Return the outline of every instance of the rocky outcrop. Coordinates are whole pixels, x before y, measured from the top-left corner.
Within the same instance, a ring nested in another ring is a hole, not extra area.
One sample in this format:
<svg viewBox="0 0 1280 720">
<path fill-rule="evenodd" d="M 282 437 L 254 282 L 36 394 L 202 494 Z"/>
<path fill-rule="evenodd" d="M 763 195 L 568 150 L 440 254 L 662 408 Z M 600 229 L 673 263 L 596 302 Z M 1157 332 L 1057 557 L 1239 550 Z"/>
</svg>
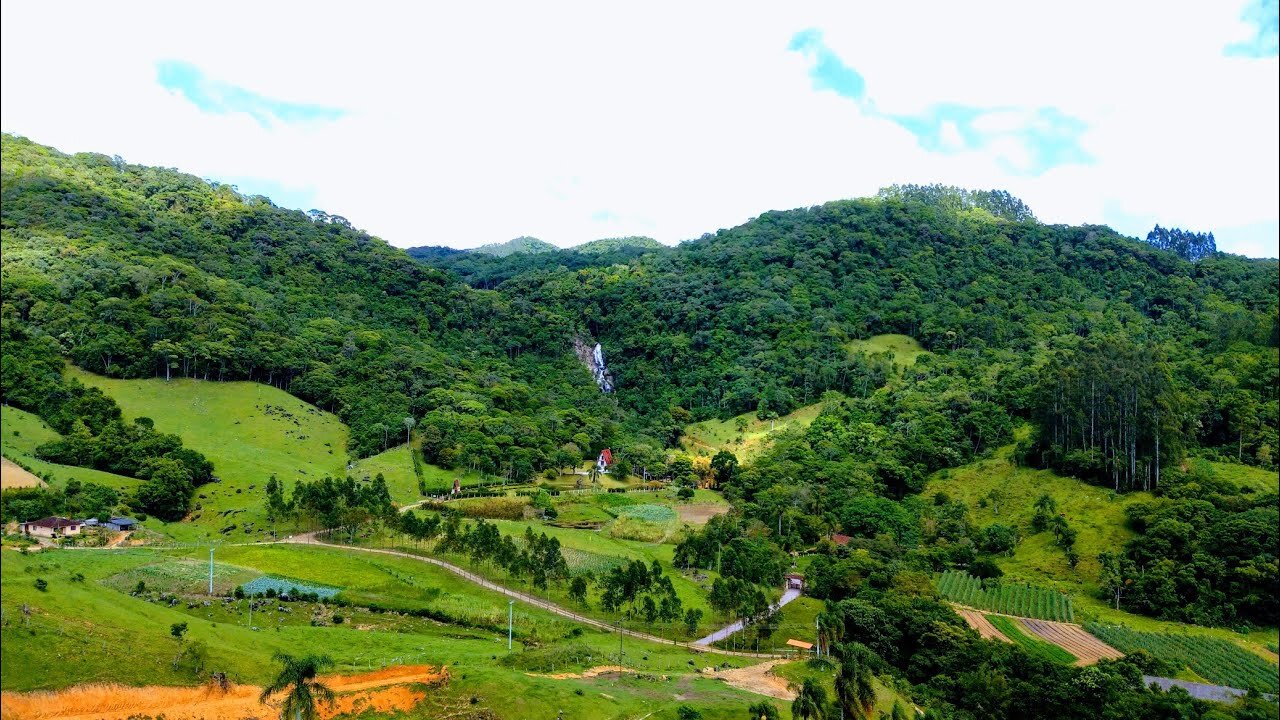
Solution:
<svg viewBox="0 0 1280 720">
<path fill-rule="evenodd" d="M 573 342 L 575 354 L 592 374 L 601 391 L 605 393 L 613 392 L 615 388 L 614 379 L 607 367 L 601 345 L 597 342 L 593 346 L 586 341 L 579 337 L 575 337 Z"/>
</svg>

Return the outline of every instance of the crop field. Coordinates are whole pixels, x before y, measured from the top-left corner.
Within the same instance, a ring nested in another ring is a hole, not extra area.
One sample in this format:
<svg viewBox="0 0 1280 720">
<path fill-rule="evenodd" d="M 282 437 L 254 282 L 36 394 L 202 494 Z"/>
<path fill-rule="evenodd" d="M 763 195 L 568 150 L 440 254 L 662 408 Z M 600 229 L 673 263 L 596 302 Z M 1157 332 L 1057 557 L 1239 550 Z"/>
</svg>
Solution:
<svg viewBox="0 0 1280 720">
<path fill-rule="evenodd" d="M 977 631 L 981 638 L 1006 642 L 1012 642 L 993 626 L 986 615 L 976 610 L 957 606 L 955 610 L 970 627 Z"/>
<path fill-rule="evenodd" d="M 1076 656 L 1060 647 L 1033 636 L 1023 631 L 1015 618 L 999 615 L 986 615 L 987 619 L 995 629 L 1011 642 L 1027 651 L 1031 655 L 1055 662 L 1066 664 L 1075 664 L 1079 660 Z"/>
<path fill-rule="evenodd" d="M 918 341 L 908 335 L 894 334 L 883 334 L 874 336 L 865 340 L 853 340 L 846 345 L 846 349 L 852 354 L 864 353 L 870 356 L 890 352 L 894 354 L 893 365 L 900 372 L 904 369 L 912 366 L 920 356 L 928 353 Z"/>
<path fill-rule="evenodd" d="M 1074 612 L 1071 598 L 1063 593 L 1047 588 L 1023 583 L 1007 582 L 985 587 L 983 581 L 962 571 L 949 570 L 943 573 L 937 583 L 938 592 L 945 598 L 953 602 L 979 609 L 1005 614 L 1064 622 L 1074 622 Z"/>
<path fill-rule="evenodd" d="M 181 594 L 204 594 L 208 592 L 209 568 L 207 560 L 188 558 L 175 558 L 156 563 L 138 566 L 104 579 L 105 585 L 121 592 L 133 592 L 140 581 L 148 591 Z M 214 569 L 214 591 L 219 594 L 228 594 L 237 586 L 258 578 L 262 574 L 248 568 L 215 562 Z"/>
<path fill-rule="evenodd" d="M 249 596 L 270 595 L 273 591 L 276 596 L 286 595 L 291 596 L 313 594 L 322 599 L 327 599 L 337 595 L 341 589 L 322 585 L 305 583 L 272 576 L 260 576 L 246 583 L 241 586 L 245 594 Z"/>
<path fill-rule="evenodd" d="M 1271 693 L 1280 692 L 1280 683 L 1277 679 L 1278 666 L 1225 640 L 1190 635 L 1144 632 L 1119 626 L 1090 623 L 1085 626 L 1086 630 L 1110 645 L 1124 652 L 1146 650 L 1158 658 L 1179 666 L 1185 666 L 1212 683 L 1248 690 L 1254 688 Z"/>
<path fill-rule="evenodd" d="M 1108 645 L 1086 631 L 1078 625 L 1026 618 L 1019 618 L 1017 622 L 1021 628 L 1031 635 L 1057 646 L 1078 658 L 1077 664 L 1082 665 L 1092 664 L 1102 659 L 1119 659 L 1124 654 Z"/>
</svg>

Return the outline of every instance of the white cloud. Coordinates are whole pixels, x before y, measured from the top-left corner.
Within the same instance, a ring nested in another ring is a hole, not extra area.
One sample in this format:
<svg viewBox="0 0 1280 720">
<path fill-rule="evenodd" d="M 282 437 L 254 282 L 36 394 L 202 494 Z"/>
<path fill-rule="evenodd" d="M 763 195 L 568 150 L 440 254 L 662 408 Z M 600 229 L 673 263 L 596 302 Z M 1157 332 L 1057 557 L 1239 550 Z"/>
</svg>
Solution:
<svg viewBox="0 0 1280 720">
<path fill-rule="evenodd" d="M 620 9 L 599 4 L 401 7 L 392 4 L 224 3 L 216 9 L 170 4 L 49 3 L 5 4 L 0 51 L 0 127 L 70 151 L 95 150 L 214 178 L 262 178 L 289 188 L 314 189 L 316 204 L 396 243 L 472 246 L 529 233 L 563 245 L 620 234 L 649 234 L 669 243 L 740 222 L 761 212 L 868 194 L 892 182 L 937 182 L 1010 189 L 1054 222 L 1110 222 L 1125 232 L 1140 234 L 1156 222 L 1215 231 L 1223 248 L 1276 256 L 1278 123 L 1277 59 L 1224 58 L 1222 48 L 1252 35 L 1238 8 L 1207 4 L 1077 4 L 1056 9 L 1025 3 L 911 6 L 846 4 L 761 10 L 737 4 L 662 4 Z M 1087 124 L 1080 144 L 1096 163 L 1055 168 L 1037 177 L 1010 172 L 1030 162 L 1026 143 L 1008 140 L 961 152 L 925 152 L 912 135 L 883 115 L 913 113 L 941 102 L 1007 110 L 977 119 L 1007 133 L 1039 120 L 1026 111 L 1050 106 Z M 264 127 L 246 115 L 208 115 L 156 84 L 156 61 L 188 61 L 215 78 L 279 100 L 343 107 L 347 116 L 322 125 Z M 785 49 L 793 34 L 811 26 L 864 79 L 875 114 L 831 93 L 814 92 L 804 58 Z"/>
</svg>

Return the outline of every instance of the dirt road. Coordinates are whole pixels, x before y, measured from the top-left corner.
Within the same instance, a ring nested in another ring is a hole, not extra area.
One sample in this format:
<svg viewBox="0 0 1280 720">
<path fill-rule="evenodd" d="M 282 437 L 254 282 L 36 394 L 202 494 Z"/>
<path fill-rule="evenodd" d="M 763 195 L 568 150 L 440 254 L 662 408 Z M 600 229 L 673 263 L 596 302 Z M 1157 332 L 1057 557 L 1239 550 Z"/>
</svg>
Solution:
<svg viewBox="0 0 1280 720">
<path fill-rule="evenodd" d="M 320 541 L 314 532 L 294 536 L 280 542 L 285 543 L 318 545 L 356 552 L 363 552 L 396 556 L 428 563 L 444 569 L 475 584 L 506 596 L 512 599 L 608 632 L 619 632 L 618 627 L 609 623 L 581 615 L 551 602 L 526 593 L 507 588 L 450 563 L 435 558 L 393 550 L 334 544 Z M 622 635 L 657 643 L 681 646 L 698 652 L 713 651 L 723 655 L 756 658 L 778 658 L 784 656 L 767 653 L 751 653 L 717 650 L 695 643 L 684 643 L 629 629 L 621 629 Z"/>
</svg>

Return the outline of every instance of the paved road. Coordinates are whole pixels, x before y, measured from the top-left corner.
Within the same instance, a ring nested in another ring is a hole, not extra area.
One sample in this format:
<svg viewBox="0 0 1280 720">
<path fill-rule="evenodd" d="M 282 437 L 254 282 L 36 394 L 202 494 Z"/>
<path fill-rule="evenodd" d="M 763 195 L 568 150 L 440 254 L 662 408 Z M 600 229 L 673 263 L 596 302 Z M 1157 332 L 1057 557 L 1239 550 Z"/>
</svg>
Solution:
<svg viewBox="0 0 1280 720">
<path fill-rule="evenodd" d="M 394 550 L 371 548 L 322 542 L 316 538 L 314 532 L 294 536 L 278 542 L 284 543 L 320 545 L 337 549 L 397 556 L 432 564 L 455 574 L 475 584 L 527 604 L 608 632 L 618 632 L 618 628 L 606 622 L 581 615 L 544 599 L 522 592 L 509 589 L 450 563 L 434 558 Z M 692 643 L 684 643 L 633 630 L 623 629 L 622 635 L 657 643 L 682 646 L 695 651 L 712 651 L 724 655 L 757 658 L 772 658 L 785 657 L 779 654 L 726 651 L 706 647 L 702 640 Z M 725 636 L 734 632 L 726 628 Z"/>
<path fill-rule="evenodd" d="M 743 629 L 744 621 L 737 621 L 702 638 L 695 641 L 692 645 L 706 647 L 715 642 L 722 640 Z M 800 596 L 801 592 L 797 589 L 787 589 L 776 605 L 771 606 L 770 613 L 776 612 L 783 606 Z"/>
<path fill-rule="evenodd" d="M 1193 697 L 1199 699 L 1229 703 L 1234 701 L 1238 698 L 1247 695 L 1247 691 L 1232 687 L 1186 681 L 1161 677 L 1144 675 L 1142 680 L 1149 685 L 1158 685 L 1162 690 L 1167 691 L 1174 687 L 1179 687 L 1185 690 Z M 1275 698 L 1264 693 L 1264 697 Z"/>
</svg>

